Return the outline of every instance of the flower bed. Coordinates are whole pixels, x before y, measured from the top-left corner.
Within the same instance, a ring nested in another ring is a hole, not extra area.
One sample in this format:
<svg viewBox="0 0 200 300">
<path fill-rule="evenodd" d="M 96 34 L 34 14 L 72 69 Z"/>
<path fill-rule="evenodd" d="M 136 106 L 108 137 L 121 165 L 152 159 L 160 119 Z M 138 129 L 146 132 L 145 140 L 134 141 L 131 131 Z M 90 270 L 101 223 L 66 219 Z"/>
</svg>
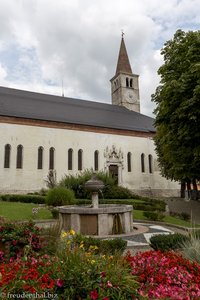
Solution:
<svg viewBox="0 0 200 300">
<path fill-rule="evenodd" d="M 195 300 L 200 299 L 200 265 L 195 262 L 191 262 L 184 258 L 179 253 L 171 252 L 149 251 L 132 256 L 128 253 L 125 257 L 116 254 L 112 255 L 98 253 L 98 248 L 95 244 L 90 246 L 83 240 L 78 239 L 72 229 L 70 232 L 61 234 L 61 239 L 57 246 L 57 251 L 55 255 L 41 255 L 40 252 L 30 252 L 24 253 L 22 257 L 13 258 L 8 262 L 3 261 L 3 253 L 0 253 L 0 257 L 2 261 L 0 265 L 0 290 L 5 299 L 12 298 L 14 293 L 16 298 L 26 298 L 61 299 L 76 299 L 111 300 L 118 299 L 122 300 L 135 299 L 152 299 Z"/>
<path fill-rule="evenodd" d="M 200 265 L 194 262 L 195 263 L 190 262 L 179 254 L 174 252 L 168 252 L 164 253 L 159 251 L 150 251 L 141 253 L 133 257 L 128 254 L 127 258 L 132 268 L 132 274 L 138 278 L 140 285 L 139 293 L 145 296 L 149 299 L 168 299 L 181 300 L 200 299 Z"/>
</svg>

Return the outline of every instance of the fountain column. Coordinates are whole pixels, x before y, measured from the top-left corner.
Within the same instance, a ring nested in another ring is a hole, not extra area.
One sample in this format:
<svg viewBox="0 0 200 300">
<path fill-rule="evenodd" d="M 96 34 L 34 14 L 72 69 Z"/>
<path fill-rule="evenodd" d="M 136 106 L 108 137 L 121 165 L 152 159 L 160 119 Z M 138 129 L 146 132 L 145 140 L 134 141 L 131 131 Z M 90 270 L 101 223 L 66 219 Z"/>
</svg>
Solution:
<svg viewBox="0 0 200 300">
<path fill-rule="evenodd" d="M 98 208 L 99 206 L 98 192 L 92 192 L 92 208 Z"/>
</svg>

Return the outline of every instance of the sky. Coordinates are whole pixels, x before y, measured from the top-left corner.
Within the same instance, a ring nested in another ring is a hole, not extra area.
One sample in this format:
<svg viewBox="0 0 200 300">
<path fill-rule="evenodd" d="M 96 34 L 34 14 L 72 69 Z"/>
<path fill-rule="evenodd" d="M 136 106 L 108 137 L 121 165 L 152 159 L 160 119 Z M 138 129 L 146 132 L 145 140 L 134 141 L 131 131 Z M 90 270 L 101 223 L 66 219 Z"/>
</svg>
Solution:
<svg viewBox="0 0 200 300">
<path fill-rule="evenodd" d="M 141 113 L 152 116 L 155 105 L 151 100 L 151 96 L 159 84 L 160 79 L 157 73 L 158 68 L 164 63 L 160 51 L 166 41 L 172 38 L 177 29 L 185 30 L 200 30 L 200 0 L 70 0 L 0 0 L 0 86 L 8 87 L 61 96 L 63 94 L 68 97 L 107 103 L 111 103 L 111 91 L 110 80 L 115 74 L 116 67 L 121 38 L 121 31 L 125 33 L 124 37 L 126 46 L 133 72 L 139 75 Z"/>
</svg>

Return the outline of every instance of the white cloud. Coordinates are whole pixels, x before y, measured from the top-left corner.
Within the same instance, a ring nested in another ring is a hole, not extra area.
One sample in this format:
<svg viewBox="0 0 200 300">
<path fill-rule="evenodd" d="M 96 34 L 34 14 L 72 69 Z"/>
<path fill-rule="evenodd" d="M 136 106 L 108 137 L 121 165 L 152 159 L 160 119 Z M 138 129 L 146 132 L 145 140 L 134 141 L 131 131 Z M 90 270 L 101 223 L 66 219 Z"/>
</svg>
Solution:
<svg viewBox="0 0 200 300">
<path fill-rule="evenodd" d="M 7 74 L 5 67 L 4 69 L 3 67 L 0 63 L 0 86 L 3 86 L 7 84 L 6 82 L 6 78 Z"/>
<path fill-rule="evenodd" d="M 114 75 L 119 48 L 121 28 L 125 31 L 125 39 L 129 56 L 134 72 L 140 75 L 140 91 L 142 112 L 151 116 L 154 104 L 150 101 L 151 95 L 160 81 L 156 71 L 163 62 L 159 52 L 165 41 L 171 38 L 177 29 L 181 28 L 186 30 L 198 28 L 200 21 L 200 0 L 171 0 L 167 1 L 149 0 L 64 0 L 1 0 L 0 5 L 0 60 L 1 68 L 0 83 L 8 86 L 55 94 L 60 94 L 62 90 L 62 79 L 64 83 L 66 96 L 81 98 L 98 101 L 110 102 L 110 78 Z"/>
</svg>

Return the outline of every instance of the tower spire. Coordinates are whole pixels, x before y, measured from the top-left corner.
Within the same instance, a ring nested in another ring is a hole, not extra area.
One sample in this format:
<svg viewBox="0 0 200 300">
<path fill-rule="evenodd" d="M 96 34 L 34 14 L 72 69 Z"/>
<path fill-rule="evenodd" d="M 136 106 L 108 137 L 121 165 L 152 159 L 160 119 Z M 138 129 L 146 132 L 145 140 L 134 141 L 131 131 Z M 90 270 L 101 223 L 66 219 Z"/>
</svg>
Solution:
<svg viewBox="0 0 200 300">
<path fill-rule="evenodd" d="M 124 33 L 122 30 L 122 35 L 120 48 L 118 58 L 117 66 L 116 71 L 116 75 L 122 72 L 123 73 L 132 74 L 132 71 L 128 56 L 124 40 Z"/>
<path fill-rule="evenodd" d="M 139 75 L 135 74 L 132 73 L 132 71 L 125 45 L 124 38 L 124 33 L 122 30 L 122 34 L 120 48 L 119 52 L 117 65 L 116 72 L 114 76 L 111 80 L 112 104 L 126 107 L 128 109 L 136 112 L 140 112 L 139 86 L 139 82 L 138 81 Z"/>
</svg>

